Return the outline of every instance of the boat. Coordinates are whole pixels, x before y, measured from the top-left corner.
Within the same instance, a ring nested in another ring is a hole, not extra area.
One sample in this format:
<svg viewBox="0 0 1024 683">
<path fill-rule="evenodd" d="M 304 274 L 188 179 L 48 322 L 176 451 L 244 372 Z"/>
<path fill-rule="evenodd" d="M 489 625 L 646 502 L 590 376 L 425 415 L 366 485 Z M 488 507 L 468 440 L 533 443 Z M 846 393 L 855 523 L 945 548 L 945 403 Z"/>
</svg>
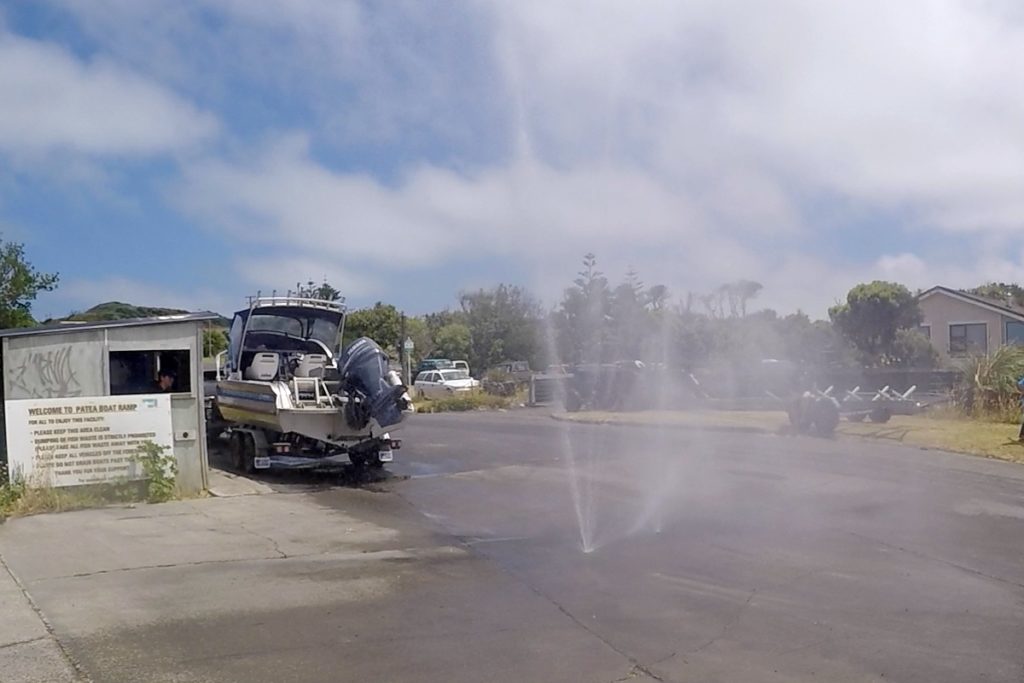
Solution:
<svg viewBox="0 0 1024 683">
<path fill-rule="evenodd" d="M 228 349 L 217 357 L 217 378 L 213 413 L 222 420 L 231 443 L 232 463 L 242 470 L 274 467 L 313 467 L 345 459 L 356 465 L 379 465 L 392 459 L 391 452 L 401 444 L 390 436 L 415 409 L 411 396 L 383 349 L 372 338 L 359 338 L 341 349 L 346 311 L 344 300 L 328 301 L 290 292 L 284 296 L 250 296 L 247 307 L 235 313 L 230 327 Z"/>
</svg>

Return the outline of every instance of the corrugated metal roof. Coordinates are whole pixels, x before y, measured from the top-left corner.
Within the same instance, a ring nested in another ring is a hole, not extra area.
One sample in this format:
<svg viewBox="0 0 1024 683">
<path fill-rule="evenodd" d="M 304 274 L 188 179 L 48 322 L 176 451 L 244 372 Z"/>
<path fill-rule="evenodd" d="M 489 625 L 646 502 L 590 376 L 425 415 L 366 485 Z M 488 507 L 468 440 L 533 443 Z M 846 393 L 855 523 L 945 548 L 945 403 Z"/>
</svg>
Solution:
<svg viewBox="0 0 1024 683">
<path fill-rule="evenodd" d="M 140 327 L 164 324 L 190 322 L 204 322 L 219 319 L 220 315 L 210 312 L 191 313 L 143 318 L 138 318 L 107 321 L 90 321 L 86 322 L 72 321 L 67 321 L 28 328 L 12 328 L 0 330 L 0 338 L 10 338 L 93 330 L 129 327 Z"/>
</svg>

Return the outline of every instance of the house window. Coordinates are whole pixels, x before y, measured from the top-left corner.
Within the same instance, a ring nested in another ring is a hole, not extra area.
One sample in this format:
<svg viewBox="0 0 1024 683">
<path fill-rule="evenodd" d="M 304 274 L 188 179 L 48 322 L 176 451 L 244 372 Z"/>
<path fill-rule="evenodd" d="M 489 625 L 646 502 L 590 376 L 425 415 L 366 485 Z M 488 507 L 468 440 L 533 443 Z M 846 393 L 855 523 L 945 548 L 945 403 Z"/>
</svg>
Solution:
<svg viewBox="0 0 1024 683">
<path fill-rule="evenodd" d="M 1006 344 L 1024 344 L 1024 322 L 1010 321 L 1006 321 Z"/>
<path fill-rule="evenodd" d="M 949 348 L 950 354 L 987 353 L 987 323 L 972 323 L 970 324 L 950 324 L 949 329 Z"/>
<path fill-rule="evenodd" d="M 930 340 L 931 338 L 931 325 L 920 325 L 917 330 L 926 338 Z"/>
<path fill-rule="evenodd" d="M 161 370 L 169 370 L 174 374 L 175 380 L 171 389 L 172 393 L 191 393 L 190 378 L 191 368 L 189 350 L 173 350 L 171 351 L 112 351 L 109 355 L 109 367 L 111 395 L 119 395 L 159 393 L 157 385 L 158 376 Z"/>
</svg>

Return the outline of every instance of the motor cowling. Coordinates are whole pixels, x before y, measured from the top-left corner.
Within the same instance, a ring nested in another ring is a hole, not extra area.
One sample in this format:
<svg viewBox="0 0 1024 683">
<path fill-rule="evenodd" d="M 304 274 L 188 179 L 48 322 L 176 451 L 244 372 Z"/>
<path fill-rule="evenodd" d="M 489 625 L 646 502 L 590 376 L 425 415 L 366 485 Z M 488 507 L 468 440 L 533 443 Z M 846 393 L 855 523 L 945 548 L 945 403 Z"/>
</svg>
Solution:
<svg viewBox="0 0 1024 683">
<path fill-rule="evenodd" d="M 406 389 L 397 373 L 391 370 L 388 356 L 378 344 L 369 338 L 363 337 L 353 342 L 342 351 L 338 365 L 343 389 L 350 399 L 345 410 L 345 420 L 353 429 L 364 429 L 373 418 L 384 429 L 399 424 L 412 406 Z"/>
</svg>

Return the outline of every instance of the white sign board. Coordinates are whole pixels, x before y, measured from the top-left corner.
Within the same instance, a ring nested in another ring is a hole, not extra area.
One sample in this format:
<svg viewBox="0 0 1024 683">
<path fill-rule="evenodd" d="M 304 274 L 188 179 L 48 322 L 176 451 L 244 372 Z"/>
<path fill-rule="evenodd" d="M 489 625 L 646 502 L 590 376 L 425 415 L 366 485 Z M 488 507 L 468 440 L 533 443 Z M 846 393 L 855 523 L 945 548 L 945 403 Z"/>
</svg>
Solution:
<svg viewBox="0 0 1024 683">
<path fill-rule="evenodd" d="M 139 445 L 149 441 L 170 448 L 173 444 L 170 397 L 166 395 L 134 395 L 125 396 L 21 400 L 5 401 L 5 409 L 9 464 L 13 473 L 18 471 L 30 485 L 63 487 L 143 478 L 141 468 L 130 459 L 139 453 Z"/>
</svg>

